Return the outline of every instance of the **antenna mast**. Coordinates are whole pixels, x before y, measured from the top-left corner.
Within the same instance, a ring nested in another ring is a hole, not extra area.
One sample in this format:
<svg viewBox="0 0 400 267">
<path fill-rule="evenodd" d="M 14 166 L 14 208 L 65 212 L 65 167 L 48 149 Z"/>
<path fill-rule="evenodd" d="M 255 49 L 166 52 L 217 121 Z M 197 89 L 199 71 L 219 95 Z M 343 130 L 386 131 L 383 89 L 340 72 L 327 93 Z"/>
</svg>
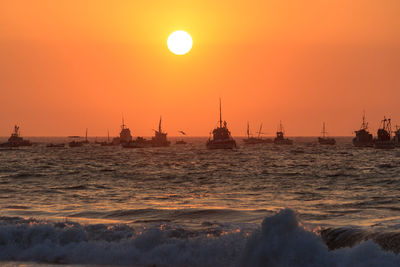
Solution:
<svg viewBox="0 0 400 267">
<path fill-rule="evenodd" d="M 220 106 L 220 118 L 219 122 L 220 124 L 220 128 L 222 128 L 222 117 L 221 102 L 221 97 L 219 100 L 220 104 L 219 102 Z"/>
</svg>

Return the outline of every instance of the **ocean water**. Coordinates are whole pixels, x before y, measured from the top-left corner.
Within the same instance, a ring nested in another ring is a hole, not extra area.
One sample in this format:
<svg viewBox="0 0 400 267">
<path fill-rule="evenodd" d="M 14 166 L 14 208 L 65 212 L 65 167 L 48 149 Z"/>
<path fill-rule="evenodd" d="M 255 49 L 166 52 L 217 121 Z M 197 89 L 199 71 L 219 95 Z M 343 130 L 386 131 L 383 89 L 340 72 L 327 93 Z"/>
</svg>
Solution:
<svg viewBox="0 0 400 267">
<path fill-rule="evenodd" d="M 47 148 L 45 143 L 66 141 L 59 138 L 31 138 L 36 144 L 32 147 L 0 151 L 0 266 L 8 266 L 251 266 L 400 266 L 400 150 L 361 149 L 352 147 L 350 138 L 337 138 L 337 146 L 319 146 L 314 138 L 295 138 L 294 146 L 277 146 L 272 144 L 247 146 L 238 138 L 239 149 L 231 150 L 205 150 L 205 138 L 188 138 L 188 144 L 182 146 L 173 144 L 166 148 L 128 149 L 90 145 L 78 148 Z"/>
</svg>

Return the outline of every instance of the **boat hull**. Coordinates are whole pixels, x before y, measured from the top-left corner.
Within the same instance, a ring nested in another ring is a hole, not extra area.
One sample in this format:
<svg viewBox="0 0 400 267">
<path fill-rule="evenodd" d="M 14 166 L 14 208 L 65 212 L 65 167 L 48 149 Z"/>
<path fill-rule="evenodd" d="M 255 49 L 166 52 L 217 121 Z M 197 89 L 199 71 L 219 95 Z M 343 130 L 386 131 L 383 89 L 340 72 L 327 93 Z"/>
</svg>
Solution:
<svg viewBox="0 0 400 267">
<path fill-rule="evenodd" d="M 376 140 L 374 143 L 374 148 L 379 149 L 393 149 L 397 146 L 396 145 L 393 141 L 380 141 Z"/>
<path fill-rule="evenodd" d="M 232 149 L 236 148 L 236 144 L 235 140 L 229 139 L 231 140 L 209 140 L 206 145 L 207 148 L 210 149 Z"/>
<path fill-rule="evenodd" d="M 322 138 L 320 137 L 318 138 L 319 144 L 324 145 L 334 145 L 336 144 L 336 140 L 332 138 Z"/>
<path fill-rule="evenodd" d="M 275 139 L 274 142 L 274 144 L 279 145 L 293 145 L 293 140 L 288 139 L 284 139 L 280 140 Z"/>
</svg>

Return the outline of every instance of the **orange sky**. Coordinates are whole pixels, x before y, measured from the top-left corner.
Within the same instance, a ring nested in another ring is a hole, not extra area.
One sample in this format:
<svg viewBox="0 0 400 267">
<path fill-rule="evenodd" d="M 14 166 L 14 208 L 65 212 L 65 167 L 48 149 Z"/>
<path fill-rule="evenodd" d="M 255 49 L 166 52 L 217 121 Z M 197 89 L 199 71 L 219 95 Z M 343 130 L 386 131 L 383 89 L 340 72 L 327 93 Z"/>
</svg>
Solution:
<svg viewBox="0 0 400 267">
<path fill-rule="evenodd" d="M 206 136 L 218 121 L 218 98 L 222 96 L 223 114 L 233 135 L 245 135 L 247 120 L 253 127 L 253 132 L 263 121 L 265 132 L 271 135 L 275 132 L 278 122 L 282 120 L 288 135 L 319 135 L 324 120 L 331 135 L 350 135 L 360 125 L 363 108 L 367 113 L 367 118 L 374 132 L 384 115 L 391 116 L 394 123 L 400 124 L 400 0 L 274 1 L 150 1 L 39 1 L 0 1 L 0 136 L 8 136 L 15 122 L 20 124 L 24 135 L 52 136 L 83 135 L 86 127 L 91 135 L 118 134 L 122 113 L 134 135 L 151 135 L 161 114 L 165 123 L 164 128 L 171 135 L 177 135 L 177 130 L 184 130 L 193 136 Z M 176 30 L 185 30 L 191 34 L 194 42 L 192 51 L 183 56 L 176 56 L 166 48 L 167 35 Z"/>
</svg>

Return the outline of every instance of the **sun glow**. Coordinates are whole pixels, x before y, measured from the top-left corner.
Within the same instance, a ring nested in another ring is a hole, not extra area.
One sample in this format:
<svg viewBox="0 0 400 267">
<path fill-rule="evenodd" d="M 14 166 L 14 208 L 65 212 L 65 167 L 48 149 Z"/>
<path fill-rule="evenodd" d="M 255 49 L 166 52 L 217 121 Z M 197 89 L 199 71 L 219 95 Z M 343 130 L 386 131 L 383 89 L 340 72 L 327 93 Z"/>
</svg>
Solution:
<svg viewBox="0 0 400 267">
<path fill-rule="evenodd" d="M 173 53 L 177 55 L 183 55 L 187 53 L 191 50 L 193 42 L 191 37 L 187 32 L 183 31 L 175 31 L 169 35 L 167 42 L 168 49 Z"/>
</svg>

